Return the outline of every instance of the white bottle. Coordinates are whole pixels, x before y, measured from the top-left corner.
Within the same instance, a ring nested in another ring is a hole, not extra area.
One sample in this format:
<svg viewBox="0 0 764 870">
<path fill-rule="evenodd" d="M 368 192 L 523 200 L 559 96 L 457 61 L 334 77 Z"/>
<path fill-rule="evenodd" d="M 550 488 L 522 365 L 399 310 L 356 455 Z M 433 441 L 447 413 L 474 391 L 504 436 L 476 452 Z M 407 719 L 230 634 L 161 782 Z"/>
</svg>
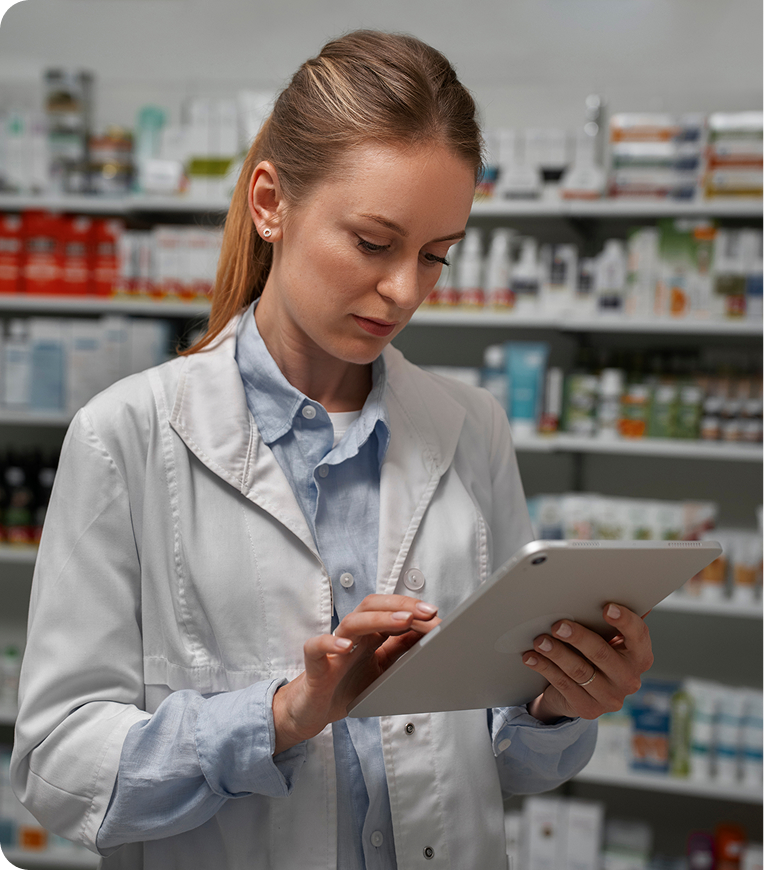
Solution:
<svg viewBox="0 0 764 870">
<path fill-rule="evenodd" d="M 466 231 L 466 235 L 460 246 L 460 257 L 457 267 L 457 286 L 459 293 L 459 304 L 471 307 L 483 307 L 485 300 L 482 278 L 482 235 L 480 229 L 471 228 Z"/>
<path fill-rule="evenodd" d="M 624 243 L 618 239 L 608 239 L 603 250 L 598 259 L 597 268 L 596 292 L 599 312 L 609 314 L 622 314 L 624 309 L 624 301 L 626 290 L 627 266 L 627 258 Z"/>
<path fill-rule="evenodd" d="M 534 313 L 538 308 L 541 272 L 538 260 L 538 248 L 536 238 L 523 238 L 519 259 L 512 269 L 511 285 L 515 300 L 515 306 L 519 313 Z"/>
<path fill-rule="evenodd" d="M 505 350 L 501 344 L 496 344 L 485 347 L 483 359 L 483 367 L 481 371 L 481 386 L 490 392 L 506 412 L 508 407 L 507 402 L 508 395 Z"/>
<path fill-rule="evenodd" d="M 2 403 L 7 409 L 22 410 L 29 408 L 31 377 L 31 348 L 29 338 L 27 321 L 20 319 L 12 319 L 10 323 L 9 334 L 4 343 L 2 371 L 3 375 L 2 392 Z"/>
<path fill-rule="evenodd" d="M 511 309 L 514 304 L 514 297 L 511 290 L 511 243 L 514 231 L 508 228 L 499 228 L 493 231 L 490 247 L 486 262 L 486 275 L 485 286 L 487 306 L 498 309 Z"/>
</svg>

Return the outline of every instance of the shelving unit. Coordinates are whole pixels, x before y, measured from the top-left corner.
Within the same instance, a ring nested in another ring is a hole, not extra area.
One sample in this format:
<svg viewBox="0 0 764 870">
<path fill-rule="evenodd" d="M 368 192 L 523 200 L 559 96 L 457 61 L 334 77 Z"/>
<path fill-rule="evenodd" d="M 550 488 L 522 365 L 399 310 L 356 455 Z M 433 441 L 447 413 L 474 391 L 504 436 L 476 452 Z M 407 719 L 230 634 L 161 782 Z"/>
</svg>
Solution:
<svg viewBox="0 0 764 870">
<path fill-rule="evenodd" d="M 761 444 L 753 444 L 647 439 L 610 441 L 561 435 L 518 439 L 516 445 L 524 479 L 528 463 L 537 492 L 553 492 L 565 487 L 559 476 L 566 463 L 575 467 L 572 488 L 589 488 L 591 478 L 611 480 L 609 461 L 631 470 L 624 483 L 613 482 L 614 491 L 655 475 L 656 496 L 682 498 L 703 476 L 714 478 L 714 497 L 737 500 L 742 485 L 747 503 L 760 497 Z M 484 345 L 526 335 L 563 344 L 567 352 L 581 341 L 601 342 L 614 333 L 618 342 L 682 343 L 683 347 L 709 343 L 753 348 L 762 331 L 762 323 L 750 320 L 640 319 L 557 314 L 548 316 L 465 308 L 445 309 L 423 307 L 417 312 L 403 336 L 410 336 L 403 350 L 415 362 L 442 362 L 453 357 L 457 364 L 478 365 Z M 661 201 L 637 200 L 566 201 L 550 198 L 533 201 L 478 201 L 473 207 L 472 220 L 484 228 L 504 224 L 534 233 L 540 228 L 571 233 L 589 244 L 600 228 L 613 226 L 620 233 L 630 220 L 647 222 L 670 217 L 716 218 L 722 221 L 759 223 L 762 215 L 761 200 Z M 674 800 L 702 798 L 711 808 L 719 800 L 721 816 L 732 802 L 761 805 L 761 792 L 718 782 L 700 783 L 666 777 L 585 770 L 569 784 L 571 789 L 599 789 L 615 796 L 629 788 L 629 814 L 649 813 L 664 795 Z M 224 216 L 228 203 L 161 197 L 128 197 L 121 199 L 78 197 L 57 199 L 0 195 L 0 211 L 42 208 L 57 211 L 121 216 L 144 225 L 160 221 L 188 221 L 192 215 Z M 69 316 L 120 314 L 188 320 L 201 320 L 209 311 L 208 302 L 134 298 L 0 296 L 0 317 L 42 313 Z M 756 634 L 762 623 L 762 604 L 746 605 L 730 600 L 710 602 L 677 592 L 655 609 L 656 638 L 674 634 L 666 625 L 697 626 L 697 633 L 726 631 L 730 642 L 720 644 L 720 655 L 734 661 L 733 647 L 738 631 Z M 38 855 L 9 851 L 9 859 L 24 867 L 95 867 L 95 856 L 59 852 Z M 52 438 L 69 423 L 69 414 L 37 415 L 0 411 L 0 426 L 47 429 Z M 31 575 L 36 553 L 34 548 L 0 547 L 0 566 Z M 0 708 L 0 724 L 12 725 L 15 711 Z M 715 482 L 729 474 L 735 483 L 719 489 Z M 592 470 L 603 465 L 598 478 Z"/>
<path fill-rule="evenodd" d="M 70 849 L 53 849 L 37 852 L 13 848 L 3 850 L 5 856 L 9 862 L 23 870 L 38 870 L 90 870 L 99 866 L 100 857 L 80 847 L 74 847 Z"/>
<path fill-rule="evenodd" d="M 673 793 L 681 795 L 756 804 L 762 804 L 761 788 L 757 789 L 737 783 L 728 783 L 720 781 L 701 782 L 658 774 L 643 774 L 631 771 L 623 772 L 611 772 L 599 769 L 590 770 L 586 768 L 574 778 L 579 781 L 619 787 Z"/>
</svg>

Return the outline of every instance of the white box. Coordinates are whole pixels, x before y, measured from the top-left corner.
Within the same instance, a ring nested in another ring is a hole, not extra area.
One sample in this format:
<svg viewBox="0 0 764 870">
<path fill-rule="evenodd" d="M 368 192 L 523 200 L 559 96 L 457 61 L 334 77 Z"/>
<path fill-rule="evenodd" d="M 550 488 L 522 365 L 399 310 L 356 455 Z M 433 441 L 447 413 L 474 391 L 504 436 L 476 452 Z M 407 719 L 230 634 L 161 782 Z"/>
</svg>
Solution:
<svg viewBox="0 0 764 870">
<path fill-rule="evenodd" d="M 72 319 L 69 324 L 69 347 L 66 384 L 66 409 L 71 416 L 106 386 L 104 370 L 103 331 L 100 320 Z"/>
<path fill-rule="evenodd" d="M 523 855 L 522 870 L 562 870 L 565 852 L 564 827 L 565 822 L 564 803 L 561 798 L 543 797 L 529 797 L 524 802 L 523 808 L 524 820 Z"/>
<path fill-rule="evenodd" d="M 565 819 L 563 830 L 565 863 L 561 863 L 560 870 L 599 870 L 604 818 L 604 806 L 598 802 L 568 799 L 563 805 L 563 815 Z"/>
</svg>

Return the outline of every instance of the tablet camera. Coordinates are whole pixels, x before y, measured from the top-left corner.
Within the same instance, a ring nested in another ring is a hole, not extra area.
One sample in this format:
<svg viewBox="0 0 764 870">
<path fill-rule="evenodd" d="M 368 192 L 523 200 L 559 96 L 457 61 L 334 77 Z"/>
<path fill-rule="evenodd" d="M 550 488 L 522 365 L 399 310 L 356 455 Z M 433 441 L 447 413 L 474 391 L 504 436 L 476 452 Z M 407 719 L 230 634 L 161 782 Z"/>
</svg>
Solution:
<svg viewBox="0 0 764 870">
<path fill-rule="evenodd" d="M 547 561 L 547 557 L 546 555 L 542 555 L 533 559 L 531 562 L 532 565 L 540 565 Z"/>
</svg>

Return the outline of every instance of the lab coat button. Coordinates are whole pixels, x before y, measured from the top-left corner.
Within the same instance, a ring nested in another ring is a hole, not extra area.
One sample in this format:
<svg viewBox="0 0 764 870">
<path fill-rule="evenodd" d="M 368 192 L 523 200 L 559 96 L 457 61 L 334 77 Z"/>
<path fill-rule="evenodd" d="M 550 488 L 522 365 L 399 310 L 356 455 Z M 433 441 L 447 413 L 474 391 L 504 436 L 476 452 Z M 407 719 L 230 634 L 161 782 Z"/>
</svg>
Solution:
<svg viewBox="0 0 764 870">
<path fill-rule="evenodd" d="M 425 858 L 429 860 L 433 858 L 435 853 L 433 847 L 428 846 L 423 849 L 423 854 Z"/>
<path fill-rule="evenodd" d="M 370 839 L 373 846 L 378 847 L 382 845 L 384 838 L 382 832 L 378 831 L 374 831 L 371 835 Z"/>
<path fill-rule="evenodd" d="M 329 473 L 329 466 L 325 464 L 318 467 L 318 473 L 321 478 L 326 478 Z"/>
<path fill-rule="evenodd" d="M 407 723 L 405 726 L 405 732 L 408 736 L 409 735 L 413 734 L 415 730 L 415 725 L 412 723 Z"/>
<path fill-rule="evenodd" d="M 425 587 L 425 577 L 421 570 L 417 568 L 413 568 L 406 571 L 404 575 L 404 584 L 410 591 L 419 591 Z"/>
<path fill-rule="evenodd" d="M 499 752 L 503 752 L 507 750 L 511 744 L 511 739 L 505 739 L 499 742 L 498 747 Z"/>
<path fill-rule="evenodd" d="M 316 414 L 316 409 L 310 405 L 306 405 L 302 410 L 302 414 L 304 418 L 310 420 L 315 418 Z"/>
<path fill-rule="evenodd" d="M 340 577 L 340 582 L 343 587 L 348 588 L 352 587 L 354 584 L 354 578 L 351 573 L 345 572 Z"/>
</svg>

